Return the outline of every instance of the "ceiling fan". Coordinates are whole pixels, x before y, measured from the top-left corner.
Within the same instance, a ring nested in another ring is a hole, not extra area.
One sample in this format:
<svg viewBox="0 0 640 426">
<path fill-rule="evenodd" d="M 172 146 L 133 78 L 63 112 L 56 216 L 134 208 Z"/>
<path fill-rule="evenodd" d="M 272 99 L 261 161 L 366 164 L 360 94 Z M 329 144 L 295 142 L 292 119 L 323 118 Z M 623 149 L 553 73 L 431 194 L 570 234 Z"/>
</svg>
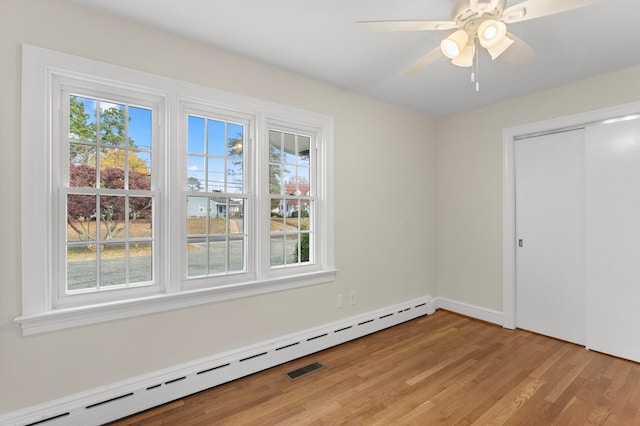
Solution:
<svg viewBox="0 0 640 426">
<path fill-rule="evenodd" d="M 603 0 L 526 0 L 506 8 L 506 0 L 459 0 L 455 3 L 451 21 L 409 20 L 361 21 L 357 23 L 362 29 L 382 31 L 411 31 L 452 30 L 452 33 L 442 40 L 439 46 L 430 51 L 402 72 L 402 76 L 410 76 L 444 56 L 451 59 L 452 64 L 463 67 L 477 67 L 477 51 L 480 46 L 486 49 L 494 61 L 498 57 L 507 62 L 517 64 L 526 62 L 535 55 L 535 51 L 525 42 L 507 30 L 505 25 L 551 15 L 588 5 Z M 472 71 L 472 82 L 475 75 Z M 476 91 L 479 86 L 476 80 Z"/>
</svg>

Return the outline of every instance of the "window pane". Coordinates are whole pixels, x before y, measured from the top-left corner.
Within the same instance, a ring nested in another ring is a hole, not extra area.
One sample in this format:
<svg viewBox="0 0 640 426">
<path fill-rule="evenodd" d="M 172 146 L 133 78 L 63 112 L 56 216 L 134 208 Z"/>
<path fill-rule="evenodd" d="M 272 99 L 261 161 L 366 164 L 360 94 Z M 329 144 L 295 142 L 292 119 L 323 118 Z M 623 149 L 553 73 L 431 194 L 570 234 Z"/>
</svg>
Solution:
<svg viewBox="0 0 640 426">
<path fill-rule="evenodd" d="M 124 156 L 125 151 L 121 149 L 105 149 L 100 154 L 100 185 L 102 188 L 117 189 L 125 189 Z"/>
<path fill-rule="evenodd" d="M 285 199 L 272 199 L 272 208 L 270 224 L 270 228 L 271 232 L 278 232 L 284 230 L 285 227 L 284 222 L 284 207 Z"/>
<path fill-rule="evenodd" d="M 309 165 L 310 153 L 310 138 L 306 136 L 298 136 L 297 155 L 297 161 L 298 165 L 307 166 Z"/>
<path fill-rule="evenodd" d="M 272 235 L 270 239 L 270 262 L 271 266 L 281 266 L 285 264 L 285 240 L 284 236 L 280 235 Z"/>
<path fill-rule="evenodd" d="M 226 238 L 222 237 L 214 237 L 210 239 L 209 248 L 209 274 L 216 274 L 225 273 L 226 271 L 227 249 Z"/>
<path fill-rule="evenodd" d="M 305 167 L 298 167 L 297 186 L 297 190 L 299 191 L 299 195 L 306 196 L 310 195 L 310 172 L 309 168 Z"/>
<path fill-rule="evenodd" d="M 289 212 L 286 218 L 286 225 L 287 223 L 286 231 L 299 231 L 299 218 L 298 216 L 299 208 L 298 204 L 300 203 L 296 200 L 289 200 L 288 204 Z"/>
<path fill-rule="evenodd" d="M 96 196 L 92 195 L 68 194 L 67 197 L 67 241 L 95 241 L 97 237 L 95 216 L 96 210 Z"/>
<path fill-rule="evenodd" d="M 125 107 L 124 105 L 105 102 L 99 102 L 100 114 L 100 143 L 104 145 L 116 146 L 120 145 L 121 146 L 128 144 L 126 129 L 126 118 Z"/>
<path fill-rule="evenodd" d="M 151 110 L 137 107 L 129 107 L 129 133 L 131 142 L 131 146 L 144 149 L 151 149 L 152 119 L 152 115 Z"/>
<path fill-rule="evenodd" d="M 151 162 L 150 153 L 144 152 L 139 152 L 129 151 L 129 189 L 140 190 L 151 190 L 151 175 L 150 166 Z"/>
<path fill-rule="evenodd" d="M 69 171 L 69 187 L 96 188 L 96 171 L 95 167 L 86 164 L 82 164 L 78 165 L 70 164 Z"/>
<path fill-rule="evenodd" d="M 205 154 L 204 140 L 205 136 L 205 121 L 203 118 L 191 116 L 188 116 L 188 151 L 191 153 Z"/>
<path fill-rule="evenodd" d="M 227 234 L 227 206 L 225 198 L 211 198 L 209 202 L 210 219 L 209 230 L 209 234 Z"/>
<path fill-rule="evenodd" d="M 231 157 L 243 157 L 243 126 L 237 124 L 229 123 L 228 126 L 228 155 Z"/>
<path fill-rule="evenodd" d="M 129 150 L 129 168 L 132 170 L 147 174 L 151 174 L 151 152 L 143 151 Z"/>
<path fill-rule="evenodd" d="M 153 281 L 152 257 L 152 243 L 131 243 L 129 249 L 129 283 L 138 283 Z"/>
<path fill-rule="evenodd" d="M 191 238 L 187 240 L 187 276 L 192 277 L 203 276 L 207 274 L 207 247 L 205 238 Z"/>
<path fill-rule="evenodd" d="M 299 230 L 299 212 L 300 208 L 298 200 L 288 200 L 289 212 L 288 210 L 287 224 L 289 225 L 288 229 Z"/>
<path fill-rule="evenodd" d="M 100 286 L 102 287 L 125 284 L 127 282 L 126 277 L 127 273 L 126 262 L 126 244 L 122 243 L 117 244 L 105 244 L 100 251 Z"/>
<path fill-rule="evenodd" d="M 103 241 L 115 238 L 126 238 L 126 211 L 125 196 L 100 196 L 100 228 L 99 239 Z"/>
<path fill-rule="evenodd" d="M 67 248 L 66 280 L 68 291 L 88 289 L 93 289 L 97 288 L 97 265 L 95 244 L 91 245 L 71 246 Z"/>
<path fill-rule="evenodd" d="M 269 161 L 279 163 L 282 161 L 282 132 L 275 131 L 271 130 L 269 133 L 269 141 L 270 145 L 269 146 L 270 150 L 269 157 Z"/>
<path fill-rule="evenodd" d="M 85 141 L 86 142 L 96 142 L 96 100 L 75 96 L 70 96 L 70 117 L 69 140 L 71 142 Z"/>
<path fill-rule="evenodd" d="M 228 164 L 227 175 L 227 193 L 240 193 L 244 192 L 243 168 L 243 164 L 242 160 L 234 160 L 236 161 L 230 159 L 227 164 Z"/>
<path fill-rule="evenodd" d="M 286 264 L 290 264 L 297 263 L 297 259 L 299 246 L 299 237 L 296 233 L 296 235 L 287 235 L 285 244 L 286 244 L 285 248 L 286 252 L 285 253 L 286 257 L 285 260 Z"/>
<path fill-rule="evenodd" d="M 295 146 L 296 136 L 292 134 L 288 133 L 283 133 L 283 162 L 289 164 L 296 164 L 296 150 Z"/>
<path fill-rule="evenodd" d="M 228 248 L 229 254 L 229 271 L 234 272 L 241 271 L 245 271 L 244 252 L 244 238 L 233 238 L 229 240 L 229 244 Z"/>
<path fill-rule="evenodd" d="M 211 192 L 214 191 L 223 192 L 225 188 L 225 161 L 222 159 L 212 158 L 208 158 L 207 187 L 207 191 Z"/>
<path fill-rule="evenodd" d="M 207 230 L 208 201 L 206 197 L 187 197 L 187 235 L 206 235 Z"/>
<path fill-rule="evenodd" d="M 125 166 L 125 150 L 121 149 L 102 149 L 99 157 L 100 164 L 99 164 L 101 172 L 102 171 L 109 168 L 114 168 L 124 170 Z"/>
<path fill-rule="evenodd" d="M 310 219 L 312 211 L 312 205 L 311 201 L 307 200 L 300 200 L 300 230 L 310 230 Z"/>
<path fill-rule="evenodd" d="M 208 154 L 211 155 L 225 156 L 225 123 L 219 121 L 213 120 L 208 120 Z"/>
<path fill-rule="evenodd" d="M 187 190 L 192 191 L 205 191 L 204 182 L 204 158 L 196 156 L 188 156 L 187 163 Z"/>
<path fill-rule="evenodd" d="M 304 263 L 310 261 L 310 233 L 300 233 L 300 245 L 296 249 L 294 256 L 294 262 Z"/>
<path fill-rule="evenodd" d="M 289 195 L 296 195 L 296 189 L 297 191 L 296 182 L 296 172 L 295 167 L 287 166 L 283 170 L 283 178 L 285 189 L 285 193 Z"/>
<path fill-rule="evenodd" d="M 69 144 L 69 154 L 70 164 L 78 166 L 81 165 L 95 166 L 96 156 L 96 146 L 84 144 L 74 143 Z"/>
<path fill-rule="evenodd" d="M 269 194 L 283 194 L 283 189 L 281 173 L 282 168 L 280 164 L 269 164 Z"/>
<path fill-rule="evenodd" d="M 244 233 L 244 199 L 240 198 L 231 198 L 229 201 L 229 214 L 228 212 L 229 220 L 229 234 L 238 233 Z"/>
<path fill-rule="evenodd" d="M 129 197 L 129 238 L 152 238 L 153 234 L 152 231 L 153 199 L 150 197 Z"/>
</svg>

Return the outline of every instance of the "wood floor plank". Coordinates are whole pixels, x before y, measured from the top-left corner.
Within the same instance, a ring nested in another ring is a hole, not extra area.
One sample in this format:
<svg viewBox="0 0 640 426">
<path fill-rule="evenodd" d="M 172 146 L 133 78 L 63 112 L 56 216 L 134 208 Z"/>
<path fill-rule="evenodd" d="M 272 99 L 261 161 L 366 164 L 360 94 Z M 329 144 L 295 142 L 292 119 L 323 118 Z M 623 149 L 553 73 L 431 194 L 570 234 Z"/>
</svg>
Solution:
<svg viewBox="0 0 640 426">
<path fill-rule="evenodd" d="M 522 330 L 509 330 L 439 309 L 435 313 L 321 352 L 199 393 L 113 423 L 113 426 L 208 425 L 306 425 L 488 425 L 492 424 L 533 425 L 640 425 L 640 364 L 590 351 L 582 347 Z M 326 367 L 293 382 L 284 373 L 315 361 L 321 362 Z"/>
</svg>

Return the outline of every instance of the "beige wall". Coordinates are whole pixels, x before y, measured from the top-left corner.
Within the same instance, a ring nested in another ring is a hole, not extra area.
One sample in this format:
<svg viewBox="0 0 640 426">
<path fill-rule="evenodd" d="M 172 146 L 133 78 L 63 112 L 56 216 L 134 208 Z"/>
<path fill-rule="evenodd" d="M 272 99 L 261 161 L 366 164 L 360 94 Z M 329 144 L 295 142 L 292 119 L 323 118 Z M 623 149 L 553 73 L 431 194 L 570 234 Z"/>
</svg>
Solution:
<svg viewBox="0 0 640 426">
<path fill-rule="evenodd" d="M 436 295 L 436 170 L 435 121 L 428 117 L 207 47 L 76 7 L 59 0 L 0 0 L 0 122 L 2 151 L 0 166 L 0 413 L 6 412 L 241 346 L 428 294 Z M 20 47 L 23 42 L 334 116 L 336 127 L 336 263 L 340 270 L 334 283 L 131 319 L 25 337 L 13 319 L 21 313 L 20 241 Z M 358 305 L 336 309 L 336 294 L 357 291 Z"/>
<path fill-rule="evenodd" d="M 502 129 L 506 128 L 640 100 L 640 66 L 588 80 L 438 120 L 438 274 L 439 296 L 488 309 L 502 311 Z"/>
<path fill-rule="evenodd" d="M 437 121 L 424 116 L 194 43 L 78 8 L 58 0 L 0 0 L 0 122 L 2 151 L 0 165 L 0 413 L 42 402 L 133 376 L 427 294 L 436 295 L 494 310 L 502 311 L 501 284 L 501 133 L 503 128 L 633 101 L 640 99 L 640 66 Z M 335 283 L 22 338 L 14 318 L 20 314 L 20 43 L 28 43 L 331 115 L 336 118 L 336 258 L 340 271 Z M 358 305 L 335 309 L 336 294 L 358 291 Z"/>
</svg>

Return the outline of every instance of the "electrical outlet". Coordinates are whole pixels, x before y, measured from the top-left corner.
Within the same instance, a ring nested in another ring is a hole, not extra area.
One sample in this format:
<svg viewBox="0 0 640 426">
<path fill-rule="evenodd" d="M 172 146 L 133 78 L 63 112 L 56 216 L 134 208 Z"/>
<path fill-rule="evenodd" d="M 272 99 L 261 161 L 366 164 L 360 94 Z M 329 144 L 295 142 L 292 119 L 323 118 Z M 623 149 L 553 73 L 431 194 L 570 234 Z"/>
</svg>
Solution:
<svg viewBox="0 0 640 426">
<path fill-rule="evenodd" d="M 337 294 L 336 299 L 336 307 L 339 308 L 343 306 L 343 295 L 341 294 Z"/>
<path fill-rule="evenodd" d="M 351 291 L 349 294 L 349 303 L 350 305 L 354 305 L 357 303 L 356 300 L 356 291 Z"/>
</svg>

